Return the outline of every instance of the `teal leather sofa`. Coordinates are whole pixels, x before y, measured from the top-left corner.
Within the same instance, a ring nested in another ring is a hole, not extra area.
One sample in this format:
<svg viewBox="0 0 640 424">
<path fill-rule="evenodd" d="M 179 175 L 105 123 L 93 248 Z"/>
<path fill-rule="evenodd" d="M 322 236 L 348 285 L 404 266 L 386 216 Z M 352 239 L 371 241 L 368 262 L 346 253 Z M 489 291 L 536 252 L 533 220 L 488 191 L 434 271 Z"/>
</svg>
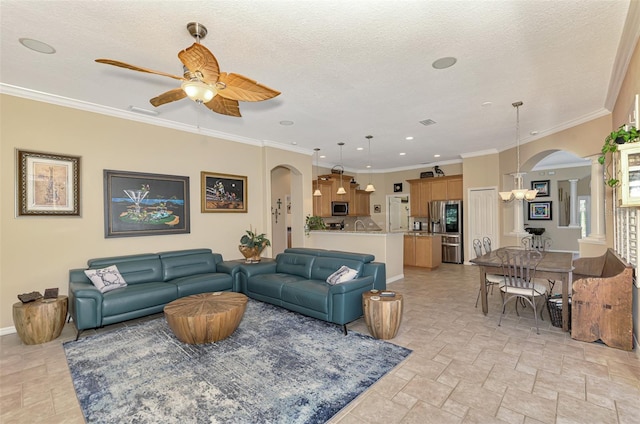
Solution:
<svg viewBox="0 0 640 424">
<path fill-rule="evenodd" d="M 293 311 L 319 319 L 341 325 L 345 334 L 347 333 L 346 324 L 362 316 L 362 293 L 373 289 L 386 290 L 386 264 L 373 262 L 374 255 L 328 250 L 304 248 L 290 248 L 277 255 L 275 261 L 241 265 L 236 275 L 240 291 L 252 298 L 280 306 Z M 326 281 L 329 276 L 343 265 L 358 271 L 357 277 L 350 281 L 335 285 L 330 285 Z"/>
<path fill-rule="evenodd" d="M 94 286 L 84 272 L 86 268 L 69 270 L 69 313 L 76 327 L 78 337 L 82 330 L 100 327 L 156 313 L 161 312 L 166 304 L 181 297 L 207 292 L 226 291 L 239 291 L 235 275 L 240 265 L 236 262 L 224 262 L 222 256 L 207 249 L 192 249 L 186 250 L 90 259 L 87 263 L 89 269 L 97 269 L 115 265 L 127 283 L 126 287 L 102 293 Z"/>
</svg>

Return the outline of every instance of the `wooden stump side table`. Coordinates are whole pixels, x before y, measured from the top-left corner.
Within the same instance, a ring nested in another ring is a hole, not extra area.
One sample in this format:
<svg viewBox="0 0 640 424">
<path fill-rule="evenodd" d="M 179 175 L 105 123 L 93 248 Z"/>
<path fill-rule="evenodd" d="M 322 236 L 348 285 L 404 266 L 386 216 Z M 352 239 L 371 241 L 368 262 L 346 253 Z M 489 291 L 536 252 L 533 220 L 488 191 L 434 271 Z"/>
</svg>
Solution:
<svg viewBox="0 0 640 424">
<path fill-rule="evenodd" d="M 213 292 L 193 295 L 178 299 L 168 304 L 164 308 L 165 317 L 170 328 L 179 340 L 188 344 L 200 344 L 216 342 L 229 337 L 237 328 L 245 311 L 248 297 L 242 294 L 231 292 Z"/>
<path fill-rule="evenodd" d="M 403 298 L 402 294 L 395 292 L 395 296 L 391 297 L 386 297 L 380 296 L 380 293 L 365 292 L 362 297 L 363 309 L 365 321 L 371 335 L 378 339 L 391 339 L 395 337 L 400 326 L 402 318 L 403 304 Z"/>
<path fill-rule="evenodd" d="M 26 303 L 18 302 L 13 304 L 13 319 L 16 330 L 20 338 L 24 344 L 29 345 L 39 344 L 51 341 L 60 336 L 66 320 L 67 312 L 68 300 L 67 296 L 62 295 L 54 299 L 41 299 L 31 302 Z"/>
</svg>

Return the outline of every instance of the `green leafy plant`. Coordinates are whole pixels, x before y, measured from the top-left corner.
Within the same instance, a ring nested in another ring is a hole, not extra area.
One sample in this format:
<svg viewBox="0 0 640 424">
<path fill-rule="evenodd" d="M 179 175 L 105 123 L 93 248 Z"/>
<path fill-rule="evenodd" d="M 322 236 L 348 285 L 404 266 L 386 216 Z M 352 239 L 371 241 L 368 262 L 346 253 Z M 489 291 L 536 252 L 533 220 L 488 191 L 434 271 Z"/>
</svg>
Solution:
<svg viewBox="0 0 640 424">
<path fill-rule="evenodd" d="M 310 230 L 323 230 L 326 228 L 323 220 L 322 217 L 318 216 L 313 216 L 307 215 L 305 224 L 309 231 Z"/>
<path fill-rule="evenodd" d="M 242 236 L 240 240 L 240 244 L 247 247 L 252 248 L 258 246 L 263 247 L 267 246 L 271 246 L 270 240 L 266 238 L 266 234 L 263 233 L 261 234 L 254 233 L 251 227 L 250 230 L 247 230 L 245 235 Z"/>
<path fill-rule="evenodd" d="M 611 132 L 606 138 L 601 150 L 601 154 L 598 159 L 598 163 L 605 166 L 605 171 L 608 177 L 606 183 L 611 187 L 617 186 L 620 182 L 620 180 L 611 176 L 608 170 L 609 164 L 605 165 L 607 159 L 607 156 L 618 151 L 618 145 L 628 143 L 638 142 L 640 139 L 640 132 L 634 126 L 626 125 L 622 125 L 616 130 Z"/>
</svg>

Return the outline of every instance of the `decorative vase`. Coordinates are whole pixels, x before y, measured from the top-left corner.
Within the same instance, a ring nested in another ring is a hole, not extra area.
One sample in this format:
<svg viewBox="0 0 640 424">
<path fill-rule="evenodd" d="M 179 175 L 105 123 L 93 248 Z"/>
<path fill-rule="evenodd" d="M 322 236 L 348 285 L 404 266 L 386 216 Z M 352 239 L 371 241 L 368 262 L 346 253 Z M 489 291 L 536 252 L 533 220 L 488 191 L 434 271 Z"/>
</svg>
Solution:
<svg viewBox="0 0 640 424">
<path fill-rule="evenodd" d="M 245 263 L 257 263 L 261 261 L 260 255 L 265 246 L 264 244 L 260 246 L 249 247 L 244 245 L 239 245 L 239 250 L 245 258 Z"/>
</svg>

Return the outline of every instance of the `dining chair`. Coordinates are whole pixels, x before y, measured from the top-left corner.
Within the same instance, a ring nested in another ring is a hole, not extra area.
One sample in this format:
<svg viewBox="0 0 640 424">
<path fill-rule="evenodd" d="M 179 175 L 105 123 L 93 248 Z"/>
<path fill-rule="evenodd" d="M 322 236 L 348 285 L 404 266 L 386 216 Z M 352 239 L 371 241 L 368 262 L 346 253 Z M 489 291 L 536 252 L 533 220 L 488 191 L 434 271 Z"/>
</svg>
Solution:
<svg viewBox="0 0 640 424">
<path fill-rule="evenodd" d="M 502 275 L 492 274 L 486 274 L 485 279 L 485 283 L 487 294 L 490 288 L 493 295 L 493 287 L 496 285 L 500 286 L 504 283 L 504 278 Z M 482 248 L 482 244 L 479 239 L 473 239 L 473 247 L 477 258 L 478 257 L 483 255 Z M 489 240 L 488 251 L 487 248 L 487 244 L 485 244 L 485 249 L 486 253 L 490 253 L 491 251 L 490 239 L 487 237 L 484 239 Z M 477 309 L 479 299 L 481 292 L 481 288 L 479 288 L 475 306 Z"/>
<path fill-rule="evenodd" d="M 513 299 L 516 300 L 516 312 L 518 316 L 517 301 L 520 299 L 530 304 L 533 309 L 537 333 L 539 335 L 538 314 L 543 321 L 542 313 L 544 302 L 542 303 L 539 314 L 536 303 L 537 299 L 541 298 L 546 301 L 547 297 L 547 285 L 535 282 L 535 275 L 537 267 L 543 257 L 542 252 L 534 249 L 518 249 L 506 248 L 497 250 L 496 253 L 501 260 L 504 277 L 504 283 L 501 289 L 503 296 L 503 312 L 500 316 L 498 325 L 500 326 L 501 322 L 507 303 Z"/>
<path fill-rule="evenodd" d="M 522 244 L 525 249 L 534 249 L 540 251 L 546 251 L 550 250 L 552 244 L 552 240 L 548 237 L 534 236 L 526 237 L 521 240 Z M 547 279 L 545 280 L 549 285 L 549 293 L 552 293 L 556 282 L 555 280 Z"/>
</svg>

